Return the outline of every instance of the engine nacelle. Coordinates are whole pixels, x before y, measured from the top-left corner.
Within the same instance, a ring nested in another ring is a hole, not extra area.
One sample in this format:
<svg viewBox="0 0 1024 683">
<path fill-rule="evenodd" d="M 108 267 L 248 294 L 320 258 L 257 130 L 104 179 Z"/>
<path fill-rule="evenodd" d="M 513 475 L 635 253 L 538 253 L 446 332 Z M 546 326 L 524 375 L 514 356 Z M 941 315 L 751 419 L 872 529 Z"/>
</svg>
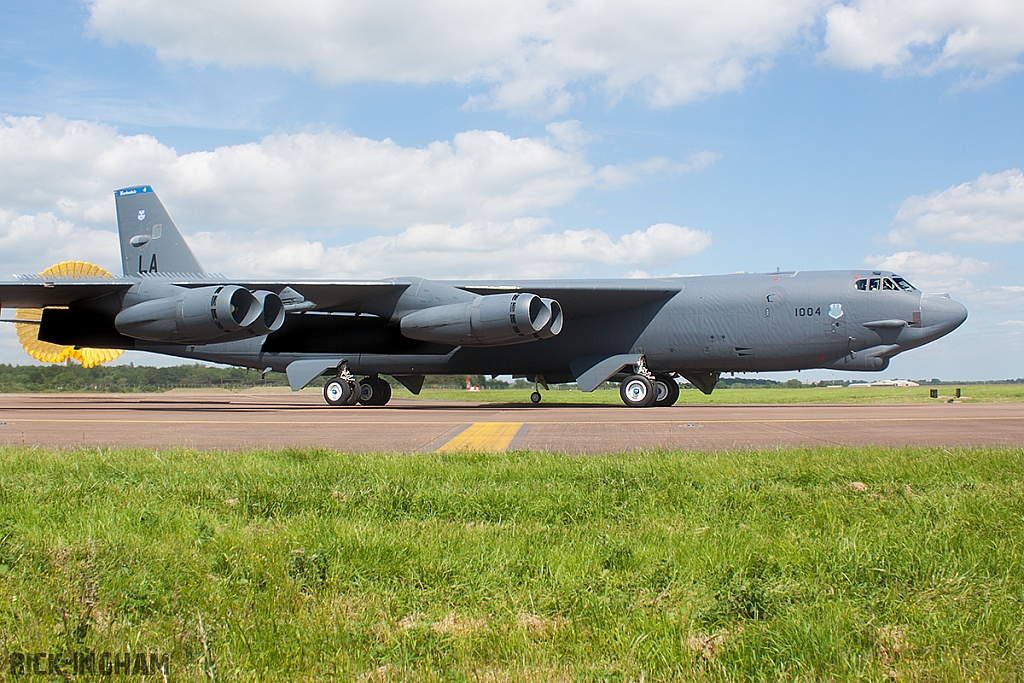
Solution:
<svg viewBox="0 0 1024 683">
<path fill-rule="evenodd" d="M 521 343 L 554 336 L 561 331 L 561 309 L 555 301 L 527 293 L 511 293 L 479 296 L 470 302 L 431 307 L 407 314 L 400 321 L 401 332 L 407 337 L 418 340 L 455 345 L 480 346 L 497 346 Z M 557 322 L 553 314 L 557 310 Z"/>
<path fill-rule="evenodd" d="M 177 295 L 141 302 L 121 311 L 115 318 L 115 328 L 123 335 L 155 342 L 182 343 L 203 343 L 222 342 L 262 335 L 280 328 L 284 321 L 283 305 L 278 295 L 271 292 L 258 292 L 254 294 L 236 284 L 188 289 Z"/>
</svg>

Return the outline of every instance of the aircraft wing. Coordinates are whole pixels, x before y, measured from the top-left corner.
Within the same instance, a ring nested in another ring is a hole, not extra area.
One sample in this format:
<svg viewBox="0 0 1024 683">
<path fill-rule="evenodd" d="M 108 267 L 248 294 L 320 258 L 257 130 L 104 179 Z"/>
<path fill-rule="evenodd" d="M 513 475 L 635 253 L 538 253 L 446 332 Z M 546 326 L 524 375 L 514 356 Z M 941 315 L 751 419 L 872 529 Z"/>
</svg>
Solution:
<svg viewBox="0 0 1024 683">
<path fill-rule="evenodd" d="M 129 279 L 108 280 L 104 279 L 77 280 L 63 279 L 32 279 L 26 278 L 18 281 L 0 282 L 0 306 L 7 308 L 40 308 L 52 306 L 66 306 L 79 304 L 113 294 L 118 295 L 128 290 L 136 282 Z"/>
<path fill-rule="evenodd" d="M 567 317 L 578 318 L 609 313 L 639 307 L 650 303 L 666 301 L 680 291 L 684 285 L 677 280 L 595 279 L 591 280 L 542 280 L 513 282 L 451 283 L 455 286 L 480 295 L 522 291 L 557 300 Z"/>
<path fill-rule="evenodd" d="M 445 283 L 479 295 L 521 291 L 558 300 L 568 316 L 582 317 L 631 308 L 666 299 L 680 291 L 682 285 L 672 280 L 561 280 L 458 282 Z M 262 289 L 280 293 L 287 304 L 289 298 L 298 303 L 309 302 L 297 307 L 329 312 L 359 310 L 363 304 L 378 298 L 403 292 L 412 283 L 401 281 L 322 281 L 246 280 L 225 278 L 220 276 L 195 277 L 160 274 L 147 276 L 143 279 L 157 279 L 169 285 L 191 288 L 215 285 L 238 285 L 254 291 Z M 17 280 L 0 282 L 0 304 L 5 308 L 34 308 L 75 305 L 111 294 L 121 294 L 140 282 L 139 278 L 89 279 L 53 278 L 37 276 L 22 276 Z"/>
<path fill-rule="evenodd" d="M 325 311 L 344 311 L 357 310 L 361 304 L 383 296 L 402 292 L 409 284 L 381 281 L 328 282 L 324 281 L 292 282 L 282 281 L 242 281 L 216 277 L 206 278 L 159 276 L 160 281 L 170 285 L 191 288 L 219 285 L 238 285 L 251 290 L 268 290 L 281 293 L 287 304 L 290 297 L 299 307 Z M 4 308 L 40 308 L 54 306 L 72 306 L 113 294 L 121 295 L 142 280 L 135 278 L 93 279 L 48 278 L 36 276 L 23 276 L 17 280 L 0 283 L 0 305 Z M 156 279 L 158 276 L 150 276 L 146 279 Z"/>
<path fill-rule="evenodd" d="M 485 295 L 519 291 L 557 300 L 567 315 L 577 318 L 635 308 L 650 303 L 666 300 L 680 291 L 682 284 L 672 280 L 595 279 L 591 280 L 551 280 L 483 282 L 446 281 L 442 283 L 476 294 Z M 413 283 L 401 280 L 388 281 L 326 282 L 321 281 L 289 282 L 287 286 L 315 304 L 318 311 L 352 311 L 360 309 L 366 302 L 392 294 L 399 294 Z M 231 282 L 251 289 L 269 289 L 280 292 L 281 282 L 239 282 Z"/>
<path fill-rule="evenodd" d="M 409 283 L 386 281 L 350 281 L 346 282 L 314 281 L 253 281 L 231 280 L 218 283 L 238 285 L 252 291 L 261 290 L 269 290 L 280 294 L 286 305 L 301 310 L 306 308 L 323 312 L 352 312 L 360 310 L 365 303 L 388 295 L 399 294 L 409 287 Z M 206 286 L 216 283 L 195 281 L 190 283 L 178 282 L 172 283 L 187 287 Z M 313 305 L 304 305 L 305 301 Z"/>
</svg>

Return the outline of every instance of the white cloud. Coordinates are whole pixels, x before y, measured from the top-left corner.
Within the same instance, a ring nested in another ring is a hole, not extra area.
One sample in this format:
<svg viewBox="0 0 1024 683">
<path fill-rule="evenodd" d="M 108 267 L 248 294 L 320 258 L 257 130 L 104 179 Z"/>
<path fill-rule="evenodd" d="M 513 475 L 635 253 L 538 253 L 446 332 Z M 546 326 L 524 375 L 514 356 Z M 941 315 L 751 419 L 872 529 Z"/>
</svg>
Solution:
<svg viewBox="0 0 1024 683">
<path fill-rule="evenodd" d="M 863 260 L 863 267 L 893 271 L 908 279 L 921 290 L 935 292 L 949 292 L 957 296 L 968 295 L 976 291 L 969 277 L 993 271 L 998 267 L 990 263 L 949 253 L 926 253 L 918 251 L 902 251 L 889 255 L 869 256 Z"/>
<path fill-rule="evenodd" d="M 930 254 L 917 251 L 907 251 L 885 256 L 868 256 L 863 263 L 864 268 L 874 268 L 894 271 L 905 277 L 921 290 L 927 292 L 947 293 L 969 307 L 971 326 L 989 324 L 1008 325 L 1013 323 L 1000 320 L 1012 315 L 1018 315 L 1024 311 L 1024 286 L 977 284 L 972 278 L 989 274 L 1000 269 L 998 265 L 949 253 Z"/>
<path fill-rule="evenodd" d="M 110 126 L 49 116 L 0 120 L 0 268 L 32 273 L 63 259 L 83 259 L 120 271 L 116 234 L 84 226 L 114 227 L 112 189 L 142 183 L 154 185 L 208 269 L 239 276 L 278 277 L 384 277 L 404 273 L 436 277 L 595 274 L 617 274 L 628 268 L 663 266 L 705 250 L 710 244 L 710 234 L 664 222 L 617 238 L 597 229 L 552 231 L 549 220 L 535 214 L 565 203 L 586 187 L 605 189 L 704 168 L 718 157 L 707 152 L 693 154 L 683 162 L 662 158 L 596 169 L 586 162 L 582 147 L 594 140 L 574 120 L 549 125 L 548 137 L 515 139 L 493 131 L 468 131 L 418 149 L 331 131 L 270 135 L 257 142 L 180 155 L 151 136 L 123 136 Z M 336 235 L 342 227 L 373 228 L 389 234 L 338 246 Z M 304 229 L 317 237 L 300 236 Z"/>
<path fill-rule="evenodd" d="M 343 278 L 375 278 L 409 275 L 443 278 L 548 277 L 584 274 L 599 276 L 617 276 L 625 266 L 657 267 L 699 254 L 711 245 L 711 234 L 663 222 L 616 238 L 595 229 L 549 232 L 547 219 L 522 218 L 502 223 L 416 224 L 393 236 L 375 236 L 346 246 L 331 246 L 297 237 L 283 237 L 265 232 L 238 239 L 223 233 L 200 233 L 192 242 L 199 258 L 208 268 L 237 276 Z"/>
<path fill-rule="evenodd" d="M 52 213 L 42 213 L 34 215 L 24 215 L 0 209 L 0 278 L 5 278 L 12 274 L 36 273 L 56 263 L 67 260 L 84 260 L 104 267 L 116 274 L 121 273 L 117 235 L 113 232 L 86 229 L 56 218 Z"/>
<path fill-rule="evenodd" d="M 590 139 L 574 121 L 554 125 L 548 138 L 513 138 L 500 132 L 472 130 L 456 134 L 451 141 L 437 141 L 420 148 L 403 147 L 390 140 L 372 140 L 346 132 L 324 131 L 270 135 L 259 141 L 181 155 L 148 135 L 123 136 L 110 126 L 53 116 L 8 118 L 0 122 L 0 207 L 15 207 L 24 212 L 52 211 L 64 218 L 111 225 L 114 219 L 112 190 L 142 183 L 153 185 L 180 225 L 266 227 L 296 226 L 363 226 L 392 229 L 418 222 L 452 223 L 485 220 L 508 220 L 566 203 L 584 188 L 621 186 L 654 175 L 667 175 L 704 168 L 718 157 L 708 152 L 697 153 L 682 164 L 663 157 L 622 167 L 608 166 L 595 171 L 579 147 Z"/>
<path fill-rule="evenodd" d="M 665 175 L 674 175 L 701 170 L 708 167 L 720 158 L 718 154 L 706 151 L 689 155 L 685 163 L 680 163 L 666 157 L 656 157 L 637 163 L 604 166 L 598 170 L 599 187 L 610 189 L 615 189 L 642 182 L 647 178 Z"/>
<path fill-rule="evenodd" d="M 806 42 L 817 44 L 821 34 L 814 27 L 824 25 L 823 59 L 850 69 L 884 68 L 888 73 L 932 74 L 945 69 L 967 70 L 971 79 L 984 81 L 1021 67 L 1017 60 L 1024 47 L 1024 8 L 1015 0 L 934 1 L 864 0 L 836 3 L 826 0 L 719 0 L 648 0 L 626 3 L 609 0 L 522 0 L 502 3 L 467 0 L 382 0 L 375 2 L 304 0 L 240 0 L 159 2 L 155 0 L 90 0 L 89 31 L 107 41 L 150 46 L 160 59 L 226 66 L 274 66 L 296 71 L 311 71 L 327 83 L 378 81 L 405 83 L 455 82 L 490 86 L 488 93 L 470 96 L 467 106 L 560 114 L 594 88 L 611 101 L 638 95 L 654 107 L 666 107 L 741 88 L 753 73 L 766 70 L 778 54 Z"/>
<path fill-rule="evenodd" d="M 847 68 L 868 69 L 880 67 L 892 74 L 900 73 L 929 74 L 948 69 L 964 69 L 980 72 L 989 78 L 1021 68 L 1017 58 L 1024 49 L 1024 6 L 1018 0 L 933 0 L 908 2 L 904 0 L 855 0 L 846 4 L 834 4 L 826 13 L 825 51 L 822 56 L 827 60 Z"/>
<path fill-rule="evenodd" d="M 716 2 L 697 0 L 618 2 L 611 0 L 519 0 L 515 2 L 481 2 L 474 0 L 381 0 L 377 2 L 297 0 L 288 3 L 271 0 L 181 0 L 172 4 L 155 0 L 90 0 L 89 30 L 105 40 L 150 46 L 161 59 L 227 66 L 270 65 L 297 71 L 309 70 L 328 83 L 376 80 L 406 83 L 448 82 L 492 84 L 489 94 L 472 98 L 469 105 L 561 113 L 591 85 L 613 100 L 636 93 L 658 108 L 740 88 L 751 74 L 769 67 L 773 57 L 797 39 L 801 30 L 814 24 L 827 4 L 826 0 L 723 0 Z"/>
<path fill-rule="evenodd" d="M 970 298 L 982 305 L 989 307 L 1000 312 L 1005 315 L 1008 310 L 1016 309 L 1024 310 L 1024 286 L 1016 285 L 1002 285 L 977 290 Z"/>
<path fill-rule="evenodd" d="M 965 242 L 1015 243 L 1024 241 L 1024 174 L 1018 169 L 1011 169 L 997 174 L 982 174 L 978 179 L 927 195 L 912 196 L 902 203 L 893 222 L 894 228 L 887 236 L 889 241 L 895 244 L 913 244 L 918 236 Z"/>
</svg>

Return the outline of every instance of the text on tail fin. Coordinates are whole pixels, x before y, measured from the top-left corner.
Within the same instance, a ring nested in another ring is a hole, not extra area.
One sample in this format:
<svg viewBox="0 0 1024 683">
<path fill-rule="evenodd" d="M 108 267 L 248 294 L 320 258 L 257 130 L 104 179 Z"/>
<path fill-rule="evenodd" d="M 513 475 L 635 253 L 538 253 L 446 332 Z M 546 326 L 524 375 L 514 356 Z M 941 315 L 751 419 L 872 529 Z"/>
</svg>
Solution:
<svg viewBox="0 0 1024 683">
<path fill-rule="evenodd" d="M 122 189 L 114 191 L 124 275 L 129 276 L 145 273 L 167 272 L 205 274 L 204 270 L 187 244 L 150 185 Z"/>
</svg>

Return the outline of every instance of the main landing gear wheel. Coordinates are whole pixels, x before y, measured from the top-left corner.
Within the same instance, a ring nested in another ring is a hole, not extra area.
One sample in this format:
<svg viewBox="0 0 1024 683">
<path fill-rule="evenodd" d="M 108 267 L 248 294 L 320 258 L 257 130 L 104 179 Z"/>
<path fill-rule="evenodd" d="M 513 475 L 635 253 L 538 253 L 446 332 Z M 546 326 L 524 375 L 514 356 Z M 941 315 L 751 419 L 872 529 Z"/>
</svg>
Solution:
<svg viewBox="0 0 1024 683">
<path fill-rule="evenodd" d="M 665 407 L 673 405 L 677 402 L 680 392 L 679 386 L 673 378 L 669 375 L 661 374 L 655 375 L 655 398 L 654 405 L 658 407 Z"/>
<path fill-rule="evenodd" d="M 390 384 L 386 381 L 379 377 L 369 377 L 362 379 L 359 385 L 360 390 L 358 402 L 364 405 L 375 406 L 383 406 L 390 400 L 392 393 Z"/>
<path fill-rule="evenodd" d="M 335 407 L 347 405 L 349 400 L 354 394 L 354 388 L 349 381 L 336 377 L 329 380 L 324 387 L 324 397 L 329 406 Z"/>
<path fill-rule="evenodd" d="M 531 394 L 530 399 L 533 404 L 538 404 L 542 401 L 542 397 L 539 391 L 535 391 Z"/>
<path fill-rule="evenodd" d="M 632 375 L 625 378 L 620 385 L 620 396 L 624 404 L 629 407 L 647 407 L 653 405 L 656 398 L 656 392 L 654 382 L 642 375 Z"/>
</svg>

